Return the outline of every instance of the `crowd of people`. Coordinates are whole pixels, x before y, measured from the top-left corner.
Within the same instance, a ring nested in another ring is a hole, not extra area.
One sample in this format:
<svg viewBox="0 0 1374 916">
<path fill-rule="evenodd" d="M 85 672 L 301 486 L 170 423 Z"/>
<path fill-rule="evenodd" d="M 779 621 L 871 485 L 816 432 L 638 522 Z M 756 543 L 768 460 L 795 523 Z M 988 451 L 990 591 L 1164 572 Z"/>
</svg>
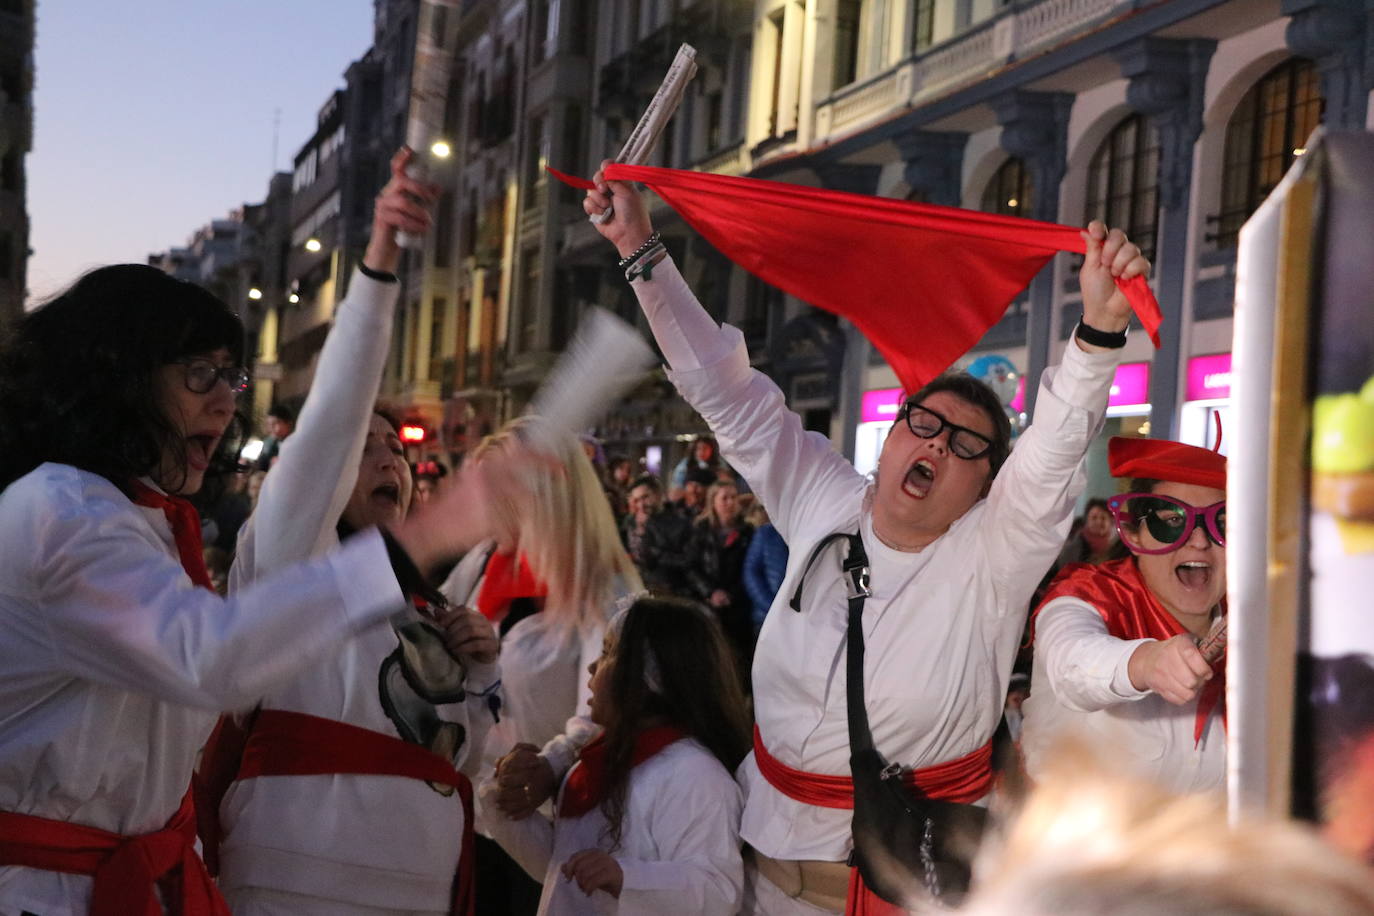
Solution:
<svg viewBox="0 0 1374 916">
<path fill-rule="evenodd" d="M 888 914 L 935 904 L 980 914 L 1106 912 L 1100 901 L 1140 900 L 1122 912 L 1305 913 L 1298 902 L 1262 910 L 1254 890 L 1264 870 L 1321 884 L 1322 913 L 1371 912 L 1370 876 L 1295 827 L 1259 828 L 1263 843 L 1170 791 L 1214 800 L 1224 775 L 1225 458 L 1203 449 L 1154 440 L 1112 441 L 1111 471 L 1130 485 L 1104 503 L 1088 502 L 1082 531 L 1066 541 L 1083 488 L 1082 458 L 1100 429 L 1130 310 L 1115 281 L 1146 274 L 1149 264 L 1119 230 L 1087 227 L 1082 320 L 1061 361 L 1041 379 L 1035 421 L 1015 442 L 1000 399 L 968 375 L 942 375 L 904 401 L 870 479 L 788 411 L 778 386 L 751 367 L 742 334 L 709 318 L 678 273 L 633 186 L 597 179 L 583 206 L 618 253 L 678 389 L 710 427 L 664 481 L 535 415 L 512 420 L 455 468 L 407 462 L 396 421 L 376 402 L 397 302 L 397 232 L 424 233 L 437 190 L 409 176 L 403 149 L 376 204 L 372 237 L 322 350 L 313 387 L 298 411 L 274 408 L 272 436 L 254 469 L 237 466 L 244 429 L 235 398 L 248 385 L 239 319 L 211 294 L 145 266 L 103 267 L 21 320 L 0 354 L 0 870 L 0 916 L 204 914 Z M 1088 842 L 1058 822 L 1076 810 L 1053 761 L 1075 739 L 1153 789 L 1120 789 L 1115 817 L 1080 820 L 1166 868 L 1111 857 L 1066 864 Z M 901 855 L 866 823 L 937 800 L 919 851 Z M 1047 792 L 1003 839 L 946 832 L 1012 811 L 1021 768 Z M 872 774 L 902 803 L 866 809 L 862 743 L 883 766 Z M 1210 855 L 1205 889 L 1165 854 L 1177 828 L 1190 856 Z"/>
</svg>

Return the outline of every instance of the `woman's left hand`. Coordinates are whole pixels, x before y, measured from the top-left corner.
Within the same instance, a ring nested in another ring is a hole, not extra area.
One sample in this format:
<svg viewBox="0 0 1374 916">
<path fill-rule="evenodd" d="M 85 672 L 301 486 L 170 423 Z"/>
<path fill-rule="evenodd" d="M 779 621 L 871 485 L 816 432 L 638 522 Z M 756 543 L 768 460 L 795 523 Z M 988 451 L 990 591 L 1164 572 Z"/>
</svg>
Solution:
<svg viewBox="0 0 1374 916">
<path fill-rule="evenodd" d="M 414 158 L 415 152 L 404 146 L 391 160 L 391 178 L 376 197 L 371 237 L 362 262 L 371 270 L 393 273 L 400 262 L 400 249 L 395 237 L 398 230 L 418 236 L 427 232 L 432 224 L 428 208 L 437 198 L 440 190 L 437 186 L 419 181 L 409 176 L 406 170 Z"/>
<path fill-rule="evenodd" d="M 618 900 L 623 888 L 623 871 L 617 860 L 604 851 L 592 848 L 580 851 L 569 858 L 560 869 L 567 880 L 576 881 L 580 889 L 589 896 L 596 890 L 603 890 Z"/>
<path fill-rule="evenodd" d="M 1108 332 L 1124 331 L 1130 319 L 1131 307 L 1124 294 L 1116 284 L 1117 279 L 1130 279 L 1136 276 L 1148 276 L 1150 263 L 1120 229 L 1109 229 L 1100 221 L 1093 221 L 1081 234 L 1086 244 L 1085 258 L 1079 277 L 1083 300 L 1084 322 L 1091 327 Z"/>
<path fill-rule="evenodd" d="M 480 664 L 492 664 L 498 659 L 500 643 L 492 624 L 479 612 L 466 607 L 451 609 L 438 616 L 435 621 L 443 633 L 446 647 L 455 656 L 467 657 Z"/>
</svg>

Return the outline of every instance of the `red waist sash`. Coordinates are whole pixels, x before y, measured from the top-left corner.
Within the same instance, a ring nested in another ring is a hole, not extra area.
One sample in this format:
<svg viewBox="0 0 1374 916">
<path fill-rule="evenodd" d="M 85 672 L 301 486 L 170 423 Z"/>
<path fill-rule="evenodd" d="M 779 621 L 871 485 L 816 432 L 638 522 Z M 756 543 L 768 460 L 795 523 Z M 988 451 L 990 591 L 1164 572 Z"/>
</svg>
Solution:
<svg viewBox="0 0 1374 916">
<path fill-rule="evenodd" d="M 455 787 L 460 797 L 464 816 L 461 850 L 454 887 L 451 912 L 457 916 L 471 916 L 475 913 L 473 792 L 470 780 L 445 759 L 419 745 L 358 726 L 296 712 L 263 709 L 257 714 L 236 779 L 270 776 L 347 774 L 400 776 Z"/>
<path fill-rule="evenodd" d="M 195 812 L 190 791 L 164 829 L 137 836 L 124 836 L 89 826 L 8 812 L 0 812 L 0 865 L 21 866 L 69 874 L 90 876 L 94 879 L 90 916 L 160 916 L 163 912 L 155 887 L 160 880 L 176 878 L 168 883 L 168 901 L 181 916 L 229 916 L 229 910 L 195 850 Z"/>
<path fill-rule="evenodd" d="M 902 778 L 905 785 L 919 791 L 926 796 L 959 803 L 971 803 L 987 795 L 992 790 L 993 774 L 991 765 L 992 743 L 990 739 L 985 745 L 960 758 L 920 769 L 904 771 Z M 754 729 L 753 744 L 756 761 L 761 772 L 770 785 L 793 800 L 806 804 L 837 809 L 853 809 L 853 782 L 849 776 L 810 773 L 792 768 L 774 758 L 765 747 L 757 724 Z"/>
</svg>

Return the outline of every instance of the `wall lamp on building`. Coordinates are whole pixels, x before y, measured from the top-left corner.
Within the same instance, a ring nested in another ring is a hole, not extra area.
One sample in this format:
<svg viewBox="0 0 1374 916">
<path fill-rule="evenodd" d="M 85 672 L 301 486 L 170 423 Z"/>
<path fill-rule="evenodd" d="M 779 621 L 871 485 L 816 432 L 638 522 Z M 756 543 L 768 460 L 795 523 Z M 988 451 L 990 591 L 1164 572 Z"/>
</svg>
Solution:
<svg viewBox="0 0 1374 916">
<path fill-rule="evenodd" d="M 450 144 L 446 141 L 442 140 L 436 140 L 430 147 L 430 152 L 435 158 L 442 159 L 446 159 L 451 155 L 452 151 Z"/>
<path fill-rule="evenodd" d="M 295 304 L 299 303 L 300 299 L 299 294 L 293 292 L 288 295 L 288 302 L 291 304 Z"/>
<path fill-rule="evenodd" d="M 263 295 L 262 291 L 257 287 L 252 287 L 248 290 L 247 297 L 251 300 L 257 301 L 262 299 Z"/>
<path fill-rule="evenodd" d="M 305 250 L 312 253 L 319 252 L 323 247 L 321 242 L 318 238 L 312 237 L 306 240 L 304 244 Z"/>
</svg>

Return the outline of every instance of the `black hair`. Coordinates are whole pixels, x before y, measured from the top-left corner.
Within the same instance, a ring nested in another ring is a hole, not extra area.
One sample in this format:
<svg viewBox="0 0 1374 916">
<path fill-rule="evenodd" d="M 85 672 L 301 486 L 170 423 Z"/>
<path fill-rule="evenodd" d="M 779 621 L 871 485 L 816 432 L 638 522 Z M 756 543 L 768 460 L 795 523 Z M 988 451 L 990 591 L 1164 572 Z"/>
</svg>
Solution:
<svg viewBox="0 0 1374 916">
<path fill-rule="evenodd" d="M 663 491 L 663 485 L 661 480 L 656 476 L 652 474 L 643 474 L 634 478 L 630 485 L 630 489 L 632 490 L 641 486 L 647 486 L 656 492 L 661 494 Z"/>
<path fill-rule="evenodd" d="M 922 405 L 929 397 L 941 392 L 947 392 L 980 409 L 986 414 L 993 428 L 991 449 L 988 454 L 990 469 L 988 480 L 994 479 L 1010 453 L 1011 433 L 1010 422 L 1002 402 L 995 392 L 985 383 L 964 372 L 947 372 L 937 377 L 907 399 L 907 405 Z"/>
<path fill-rule="evenodd" d="M 221 300 L 199 286 L 172 277 L 151 266 L 128 264 L 94 269 L 44 305 L 15 321 L 0 351 L 0 489 L 47 461 L 64 463 L 102 476 L 124 490 L 132 479 L 155 472 L 166 449 L 184 458 L 186 441 L 160 407 L 155 377 L 161 368 L 182 358 L 228 348 L 234 363 L 242 364 L 245 332 L 237 315 Z M 217 487 L 209 486 L 234 470 L 247 420 L 236 412 L 208 468 L 201 500 L 213 499 Z M 169 492 L 179 489 L 177 481 L 159 481 Z"/>
<path fill-rule="evenodd" d="M 676 727 L 701 744 L 732 774 L 750 748 L 749 715 L 733 652 L 715 618 L 704 606 L 680 598 L 640 597 L 627 612 L 613 650 L 609 690 L 615 717 L 605 727 L 608 791 L 602 806 L 613 848 L 619 847 L 636 738 L 649 721 L 659 720 Z M 645 672 L 647 658 L 653 657 L 657 690 L 650 690 Z"/>
<path fill-rule="evenodd" d="M 695 467 L 688 470 L 684 479 L 684 483 L 691 482 L 700 484 L 704 488 L 709 487 L 717 481 L 717 475 L 711 471 L 704 468 Z"/>
<path fill-rule="evenodd" d="M 272 405 L 267 412 L 267 416 L 276 418 L 282 421 L 290 424 L 294 424 L 296 420 L 296 413 L 291 407 L 286 404 L 281 402 L 277 402 Z"/>
<path fill-rule="evenodd" d="M 1105 511 L 1110 515 L 1112 514 L 1107 500 L 1099 497 L 1089 498 L 1084 507 L 1083 516 L 1085 520 L 1087 515 L 1093 508 L 1099 508 Z"/>
</svg>

